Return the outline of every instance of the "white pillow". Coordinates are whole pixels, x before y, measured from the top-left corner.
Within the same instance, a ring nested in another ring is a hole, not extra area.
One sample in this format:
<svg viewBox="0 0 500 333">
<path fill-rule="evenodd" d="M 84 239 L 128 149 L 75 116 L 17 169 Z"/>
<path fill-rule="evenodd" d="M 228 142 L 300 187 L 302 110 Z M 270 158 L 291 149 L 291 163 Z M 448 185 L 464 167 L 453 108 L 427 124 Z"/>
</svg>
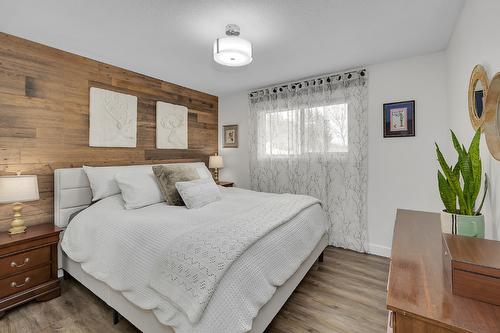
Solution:
<svg viewBox="0 0 500 333">
<path fill-rule="evenodd" d="M 120 193 L 120 189 L 116 183 L 115 176 L 118 173 L 122 173 L 126 171 L 140 171 L 146 174 L 152 171 L 152 165 L 134 165 L 130 166 L 120 166 L 98 167 L 83 166 L 84 171 L 88 177 L 93 196 L 93 201 L 95 201 Z M 212 175 L 203 162 L 196 162 L 192 163 L 178 163 L 178 164 L 191 166 L 196 169 L 201 179 L 202 178 L 211 178 Z"/>
<path fill-rule="evenodd" d="M 141 170 L 121 173 L 116 174 L 115 177 L 116 182 L 121 192 L 124 201 L 125 201 L 125 209 L 135 209 L 154 204 L 164 201 L 164 199 L 159 186 L 157 182 L 156 178 L 150 166 L 150 172 L 146 173 Z"/>
<path fill-rule="evenodd" d="M 192 163 L 177 163 L 179 164 L 193 167 L 194 168 L 195 168 L 200 178 L 208 178 L 213 179 L 212 176 L 212 174 L 203 162 L 196 162 Z"/>
<path fill-rule="evenodd" d="M 187 208 L 189 209 L 202 207 L 208 204 L 216 201 L 221 200 L 221 196 L 220 191 L 218 187 L 215 183 L 212 178 L 202 178 L 196 180 L 181 182 L 177 182 L 175 185 Z"/>
<path fill-rule="evenodd" d="M 145 172 L 151 171 L 151 166 L 137 165 L 139 166 L 123 166 L 101 167 L 95 167 L 83 166 L 83 169 L 87 176 L 88 177 L 93 196 L 93 201 L 95 201 L 120 193 L 120 190 L 115 180 L 115 174 L 121 171 L 122 172 L 125 170 L 141 170 L 141 169 Z"/>
</svg>

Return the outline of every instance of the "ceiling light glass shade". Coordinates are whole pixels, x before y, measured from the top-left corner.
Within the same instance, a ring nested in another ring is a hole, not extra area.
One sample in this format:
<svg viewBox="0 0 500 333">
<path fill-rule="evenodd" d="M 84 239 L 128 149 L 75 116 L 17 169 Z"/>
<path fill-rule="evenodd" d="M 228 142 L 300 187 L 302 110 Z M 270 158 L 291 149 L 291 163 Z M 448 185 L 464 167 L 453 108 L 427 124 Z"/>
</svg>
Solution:
<svg viewBox="0 0 500 333">
<path fill-rule="evenodd" d="M 237 67 L 238 66 L 244 66 L 249 64 L 253 61 L 252 54 L 252 44 L 248 41 L 242 38 L 235 36 L 227 36 L 229 37 L 218 38 L 214 43 L 213 49 L 214 59 L 217 63 L 227 66 Z"/>
</svg>

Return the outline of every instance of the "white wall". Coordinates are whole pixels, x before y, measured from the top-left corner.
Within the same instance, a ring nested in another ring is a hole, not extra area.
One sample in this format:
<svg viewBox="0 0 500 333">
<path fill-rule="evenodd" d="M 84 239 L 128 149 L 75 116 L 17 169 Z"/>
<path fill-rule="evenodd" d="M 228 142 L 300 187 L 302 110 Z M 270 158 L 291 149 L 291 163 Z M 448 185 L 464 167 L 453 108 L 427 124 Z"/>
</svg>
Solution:
<svg viewBox="0 0 500 333">
<path fill-rule="evenodd" d="M 446 53 L 447 59 L 448 83 L 448 93 L 450 112 L 450 125 L 456 132 L 459 139 L 469 142 L 473 134 L 473 129 L 470 123 L 468 112 L 467 92 L 470 73 L 476 64 L 484 65 L 490 80 L 496 72 L 500 72 L 500 38 L 498 34 L 500 30 L 500 21 L 498 17 L 500 10 L 500 0 L 471 0 L 466 2 L 451 39 Z M 486 237 L 500 239 L 500 192 L 500 162 L 493 159 L 489 153 L 483 136 L 481 145 L 483 164 L 490 179 L 490 190 L 487 204 L 484 211 L 486 222 Z"/>
<path fill-rule="evenodd" d="M 469 77 L 474 65 L 482 64 L 488 72 L 490 79 L 500 68 L 500 40 L 498 36 L 500 29 L 500 0 L 468 0 L 458 21 L 447 51 L 393 62 L 368 66 L 369 74 L 369 131 L 368 214 L 370 252 L 389 256 L 396 208 L 403 208 L 433 211 L 440 211 L 442 207 L 437 188 L 436 174 L 438 167 L 435 156 L 434 142 L 438 143 L 449 160 L 456 159 L 450 143 L 449 128 L 453 129 L 461 141 L 468 145 L 473 134 L 468 115 L 467 93 Z M 224 179 L 235 180 L 238 186 L 249 188 L 248 163 L 247 124 L 248 104 L 246 92 L 227 96 L 220 96 L 219 124 L 240 123 L 240 148 L 233 150 L 226 149 L 222 151 L 227 161 L 227 167 L 222 174 Z M 384 139 L 382 135 L 382 103 L 409 99 L 416 99 L 416 138 Z M 493 159 L 487 149 L 483 135 L 482 150 L 483 165 L 490 178 L 490 190 L 484 212 L 486 219 L 486 237 L 500 239 L 500 162 Z"/>
<path fill-rule="evenodd" d="M 436 170 L 434 142 L 447 142 L 446 93 L 445 56 L 443 52 L 389 63 L 369 66 L 369 132 L 368 215 L 370 252 L 388 256 L 392 240 L 392 234 L 396 208 L 406 208 L 439 211 L 441 207 L 436 185 Z M 219 120 L 220 126 L 228 124 L 240 124 L 240 145 L 238 149 L 222 149 L 226 167 L 221 171 L 221 179 L 235 181 L 238 187 L 249 188 L 248 145 L 248 103 L 247 96 L 245 92 L 227 96 L 219 96 Z M 416 99 L 416 137 L 384 139 L 382 123 L 382 104 L 409 99 Z"/>
<path fill-rule="evenodd" d="M 237 187 L 249 189 L 250 187 L 249 165 L 248 142 L 248 115 L 249 107 L 247 93 L 243 92 L 227 96 L 219 96 L 219 131 L 220 135 L 219 142 L 219 152 L 224 158 L 224 167 L 220 173 L 220 179 L 226 181 L 233 181 Z M 223 125 L 232 125 L 239 124 L 239 148 L 222 148 L 223 138 Z"/>
<path fill-rule="evenodd" d="M 447 117 L 445 55 L 443 52 L 394 62 L 369 66 L 369 106 L 368 199 L 369 252 L 389 256 L 392 238 L 396 209 L 401 208 L 429 211 L 440 211 L 442 206 L 437 187 L 437 166 L 434 142 L 438 143 L 444 152 L 448 152 L 448 124 Z M 405 100 L 416 100 L 416 136 L 403 138 L 383 138 L 383 117 L 382 108 L 384 103 L 402 101 Z"/>
</svg>

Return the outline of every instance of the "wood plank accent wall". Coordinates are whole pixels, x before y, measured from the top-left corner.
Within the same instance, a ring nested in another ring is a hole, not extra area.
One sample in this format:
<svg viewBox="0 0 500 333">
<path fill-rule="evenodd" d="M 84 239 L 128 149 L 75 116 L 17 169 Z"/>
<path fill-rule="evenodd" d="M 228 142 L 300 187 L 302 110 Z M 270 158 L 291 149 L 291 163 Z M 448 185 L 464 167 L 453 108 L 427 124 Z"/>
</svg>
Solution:
<svg viewBox="0 0 500 333">
<path fill-rule="evenodd" d="M 53 223 L 53 169 L 68 167 L 140 164 L 201 161 L 208 162 L 208 156 L 218 151 L 218 101 L 217 97 L 143 75 L 0 32 L 0 175 L 13 175 L 19 170 L 24 174 L 38 174 L 40 197 L 39 202 L 27 203 L 23 211 L 26 224 L 30 225 L 42 223 Z M 138 96 L 137 135 L 137 148 L 96 148 L 88 146 L 89 120 L 89 89 L 93 86 Z M 170 150 L 156 149 L 156 101 L 162 101 L 186 106 L 189 110 L 188 119 L 188 150 Z M 11 205 L 0 205 L 0 230 L 8 229 L 12 214 Z"/>
</svg>

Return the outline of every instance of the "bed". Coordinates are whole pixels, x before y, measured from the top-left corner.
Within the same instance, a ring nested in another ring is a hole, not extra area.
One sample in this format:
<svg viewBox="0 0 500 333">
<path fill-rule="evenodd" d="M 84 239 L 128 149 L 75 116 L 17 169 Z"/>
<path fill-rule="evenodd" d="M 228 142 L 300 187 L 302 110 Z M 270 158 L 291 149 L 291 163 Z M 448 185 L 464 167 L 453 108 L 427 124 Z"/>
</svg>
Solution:
<svg viewBox="0 0 500 333">
<path fill-rule="evenodd" d="M 233 188 L 221 188 L 223 200 L 196 210 L 188 210 L 184 207 L 172 207 L 162 203 L 131 211 L 123 209 L 123 200 L 119 194 L 104 199 L 90 206 L 92 195 L 88 179 L 82 168 L 55 170 L 55 224 L 64 229 L 62 237 L 67 253 L 60 251 L 60 272 L 66 272 L 90 290 L 144 333 L 203 332 L 263 332 L 313 264 L 322 253 L 328 242 L 328 224 L 319 203 L 312 203 L 288 220 L 255 242 L 230 264 L 221 278 L 198 319 L 192 322 L 189 312 L 178 306 L 169 295 L 159 292 L 161 288 L 155 286 L 155 281 L 148 272 L 158 267 L 170 238 L 176 238 L 176 233 L 186 225 L 226 219 L 243 213 L 251 203 L 263 206 L 274 199 L 273 195 Z M 80 211 L 71 221 L 69 216 Z"/>
</svg>

